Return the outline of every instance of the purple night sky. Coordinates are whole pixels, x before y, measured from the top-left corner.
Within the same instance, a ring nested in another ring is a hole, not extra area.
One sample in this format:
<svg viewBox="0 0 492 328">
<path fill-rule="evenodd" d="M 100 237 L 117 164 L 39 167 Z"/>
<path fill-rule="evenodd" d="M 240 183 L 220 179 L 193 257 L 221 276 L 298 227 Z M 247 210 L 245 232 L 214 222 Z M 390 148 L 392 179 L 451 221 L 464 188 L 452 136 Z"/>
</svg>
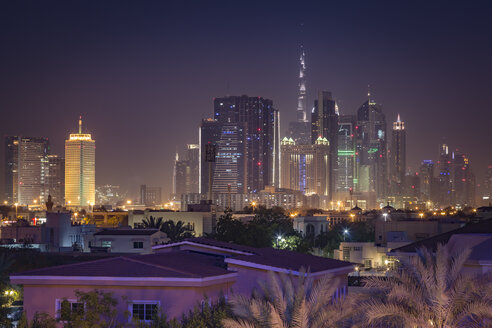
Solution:
<svg viewBox="0 0 492 328">
<path fill-rule="evenodd" d="M 438 144 L 445 138 L 450 147 L 468 153 L 478 183 L 482 183 L 486 166 L 492 164 L 491 137 L 492 110 L 490 97 L 492 89 L 492 4 L 488 1 L 458 2 L 442 1 L 189 1 L 3 1 L 0 5 L 0 135 L 46 136 L 50 139 L 54 153 L 63 154 L 63 143 L 69 133 L 76 130 L 78 115 L 83 115 L 85 128 L 96 140 L 96 184 L 119 184 L 135 195 L 139 184 L 161 185 L 166 196 L 171 190 L 174 153 L 186 144 L 198 142 L 198 125 L 202 117 L 212 116 L 212 97 L 245 94 L 270 98 L 281 113 L 282 132 L 287 129 L 287 123 L 295 119 L 299 46 L 302 41 L 306 49 L 308 101 L 310 107 L 318 89 L 331 91 L 338 102 L 341 114 L 352 114 L 365 101 L 368 83 L 374 99 L 382 104 L 388 123 L 388 131 L 399 112 L 407 130 L 407 167 L 415 171 L 422 159 L 437 159 Z"/>
</svg>

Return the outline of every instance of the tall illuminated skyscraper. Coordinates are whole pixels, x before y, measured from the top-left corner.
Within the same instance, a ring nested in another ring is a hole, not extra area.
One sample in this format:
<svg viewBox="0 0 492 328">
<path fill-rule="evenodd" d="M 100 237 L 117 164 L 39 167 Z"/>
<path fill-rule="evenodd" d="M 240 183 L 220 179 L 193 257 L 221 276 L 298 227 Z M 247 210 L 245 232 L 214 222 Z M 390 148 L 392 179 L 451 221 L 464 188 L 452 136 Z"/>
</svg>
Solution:
<svg viewBox="0 0 492 328">
<path fill-rule="evenodd" d="M 301 46 L 300 52 L 299 63 L 298 105 L 297 106 L 297 120 L 289 123 L 289 129 L 288 133 L 290 137 L 295 141 L 297 145 L 304 144 L 311 144 L 309 126 L 309 121 L 307 117 L 307 101 L 306 78 L 306 64 L 304 48 Z"/>
<path fill-rule="evenodd" d="M 70 134 L 69 139 L 65 141 L 65 201 L 68 206 L 77 207 L 83 207 L 95 204 L 95 140 L 92 141 L 91 134 L 82 134 L 82 120 L 80 116 L 79 121 L 79 129 L 77 134 Z"/>
<path fill-rule="evenodd" d="M 341 193 L 345 196 L 352 191 L 354 187 L 355 169 L 355 144 L 356 138 L 355 133 L 356 120 L 355 115 L 340 115 L 338 125 L 338 156 L 337 171 L 336 192 Z"/>
<path fill-rule="evenodd" d="M 329 184 L 329 198 L 333 199 L 335 190 L 337 166 L 338 154 L 338 137 L 339 125 L 338 127 L 339 115 L 338 108 L 336 103 L 332 96 L 331 92 L 323 91 L 318 91 L 318 97 L 314 102 L 314 106 L 311 113 L 311 131 L 312 143 L 315 144 L 319 137 L 328 139 L 330 147 L 330 154 L 329 159 L 330 163 Z"/>
<path fill-rule="evenodd" d="M 406 159 L 406 133 L 404 123 L 400 118 L 400 116 L 398 113 L 397 121 L 393 123 L 392 137 L 390 153 L 390 180 L 391 192 L 395 195 L 401 195 L 405 188 Z"/>
<path fill-rule="evenodd" d="M 6 185 L 5 195 L 6 200 L 23 205 L 29 205 L 44 202 L 44 189 L 43 161 L 47 156 L 49 149 L 49 143 L 47 138 L 29 137 L 7 136 L 5 140 L 6 149 L 5 153 L 6 163 L 5 177 Z"/>
<path fill-rule="evenodd" d="M 301 191 L 304 194 L 309 196 L 315 194 L 321 196 L 329 196 L 329 175 L 330 171 L 329 152 L 330 148 L 328 140 L 325 138 L 319 137 L 313 145 L 297 145 L 293 139 L 285 137 L 281 142 L 281 160 L 282 164 L 281 171 L 281 187 L 283 188 Z"/>
<path fill-rule="evenodd" d="M 385 199 L 387 190 L 387 162 L 386 155 L 387 147 L 386 124 L 385 116 L 380 105 L 370 98 L 370 93 L 368 93 L 368 100 L 357 110 L 357 147 L 356 151 L 358 171 L 356 190 L 373 195 L 381 202 Z"/>
</svg>

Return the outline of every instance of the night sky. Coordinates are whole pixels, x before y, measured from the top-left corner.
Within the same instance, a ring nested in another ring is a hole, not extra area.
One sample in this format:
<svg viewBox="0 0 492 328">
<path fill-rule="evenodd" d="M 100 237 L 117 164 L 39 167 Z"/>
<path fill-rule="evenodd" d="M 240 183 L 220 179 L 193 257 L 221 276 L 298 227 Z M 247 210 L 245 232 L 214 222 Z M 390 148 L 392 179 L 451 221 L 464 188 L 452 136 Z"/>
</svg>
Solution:
<svg viewBox="0 0 492 328">
<path fill-rule="evenodd" d="M 187 143 L 197 143 L 200 120 L 213 114 L 212 97 L 245 94 L 270 98 L 281 113 L 281 130 L 286 131 L 288 122 L 294 120 L 297 103 L 297 85 L 299 46 L 302 41 L 306 49 L 308 101 L 310 107 L 317 89 L 330 90 L 337 99 L 341 114 L 352 114 L 366 99 L 368 83 L 374 99 L 382 105 L 388 121 L 388 133 L 399 112 L 407 128 L 407 167 L 415 171 L 422 159 L 437 159 L 438 145 L 444 137 L 453 149 L 457 148 L 469 154 L 472 167 L 481 183 L 487 165 L 492 164 L 492 63 L 492 6 L 490 1 L 316 1 L 222 1 L 1 1 L 0 6 L 0 135 L 47 136 L 51 141 L 53 152 L 63 155 L 63 142 L 76 128 L 78 115 L 83 115 L 85 128 L 96 140 L 96 184 L 117 184 L 136 195 L 138 184 L 161 185 L 166 196 L 171 191 L 174 154 Z"/>
</svg>

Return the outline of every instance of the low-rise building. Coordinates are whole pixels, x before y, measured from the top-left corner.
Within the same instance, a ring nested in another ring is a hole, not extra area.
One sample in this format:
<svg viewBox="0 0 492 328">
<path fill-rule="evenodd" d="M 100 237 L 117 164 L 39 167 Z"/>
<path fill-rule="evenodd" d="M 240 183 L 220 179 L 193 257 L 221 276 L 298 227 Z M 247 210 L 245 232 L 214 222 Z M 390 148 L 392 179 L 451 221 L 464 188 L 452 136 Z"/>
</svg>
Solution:
<svg viewBox="0 0 492 328">
<path fill-rule="evenodd" d="M 409 244 L 409 242 L 387 243 L 389 244 L 386 246 L 379 246 L 372 242 L 341 242 L 339 248 L 334 251 L 334 259 L 346 261 L 359 264 L 359 269 L 369 269 L 384 270 L 392 265 L 388 259 L 387 253 L 393 249 L 399 247 Z"/>
<path fill-rule="evenodd" d="M 110 292 L 117 300 L 118 322 L 123 323 L 133 318 L 139 320 L 151 320 L 153 310 L 160 307 L 168 318 L 179 317 L 191 309 L 207 295 L 209 300 L 214 301 L 221 295 L 229 296 L 231 292 L 248 296 L 259 286 L 259 282 L 266 280 L 269 271 L 282 273 L 298 276 L 305 273 L 301 268 L 308 269 L 315 280 L 328 275 L 338 282 L 336 297 L 345 294 L 347 287 L 347 275 L 355 268 L 351 263 L 288 251 L 266 248 L 261 249 L 201 238 L 193 238 L 178 243 L 154 246 L 155 254 L 122 256 L 87 262 L 41 269 L 15 274 L 10 277 L 12 283 L 23 285 L 24 295 L 24 308 L 30 321 L 36 312 L 44 312 L 56 318 L 62 300 L 76 303 L 75 290 L 86 292 L 96 289 L 105 292 Z M 124 314 L 129 312 L 130 318 L 125 318 Z"/>
<path fill-rule="evenodd" d="M 450 244 L 451 248 L 451 252 L 461 250 L 467 248 L 471 248 L 471 253 L 464 265 L 463 272 L 471 274 L 492 272 L 492 218 L 475 223 L 471 223 L 460 228 L 443 233 L 391 250 L 387 255 L 399 259 L 403 258 L 408 259 L 417 255 L 417 251 L 422 248 L 426 248 L 432 252 L 435 252 L 439 244 Z"/>
<path fill-rule="evenodd" d="M 147 210 L 143 211 L 128 211 L 128 225 L 131 227 L 143 227 L 143 220 L 149 220 L 151 216 L 156 219 L 160 218 L 164 221 L 168 221 L 171 220 L 175 222 L 182 221 L 190 230 L 194 232 L 194 235 L 198 237 L 208 233 L 212 233 L 215 228 L 217 215 L 214 211 L 206 212 L 183 212 L 151 210 Z"/>
<path fill-rule="evenodd" d="M 462 227 L 465 223 L 457 219 L 403 219 L 401 220 L 377 220 L 375 224 L 375 240 L 376 244 L 384 245 L 389 242 L 398 241 L 402 241 L 402 238 L 411 242 L 422 240 L 436 235 Z"/>
<path fill-rule="evenodd" d="M 152 252 L 152 246 L 166 243 L 170 240 L 164 232 L 156 229 L 126 229 L 106 229 L 94 234 L 89 247 L 93 251 L 99 251 L 103 250 L 114 253 L 133 253 L 148 254 Z"/>
</svg>

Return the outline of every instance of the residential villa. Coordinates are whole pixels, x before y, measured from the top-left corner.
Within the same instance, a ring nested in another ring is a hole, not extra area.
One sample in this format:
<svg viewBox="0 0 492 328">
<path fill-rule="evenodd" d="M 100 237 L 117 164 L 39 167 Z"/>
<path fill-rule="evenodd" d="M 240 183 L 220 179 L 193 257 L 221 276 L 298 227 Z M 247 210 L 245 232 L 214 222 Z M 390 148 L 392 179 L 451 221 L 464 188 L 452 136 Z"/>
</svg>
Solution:
<svg viewBox="0 0 492 328">
<path fill-rule="evenodd" d="M 75 290 L 87 292 L 96 289 L 107 292 L 111 292 L 118 301 L 119 322 L 129 321 L 132 317 L 149 320 L 153 309 L 160 307 L 169 318 L 178 317 L 203 300 L 205 295 L 213 301 L 221 295 L 229 297 L 232 291 L 249 296 L 254 289 L 258 287 L 258 281 L 266 279 L 269 271 L 280 272 L 297 276 L 303 273 L 302 268 L 308 269 L 310 273 L 315 279 L 328 275 L 338 284 L 337 296 L 345 294 L 347 286 L 347 274 L 355 269 L 352 263 L 288 251 L 269 248 L 255 248 L 202 238 L 191 238 L 182 242 L 153 246 L 154 254 L 120 256 L 93 261 L 34 270 L 15 274 L 10 277 L 13 284 L 24 285 L 24 308 L 30 320 L 36 312 L 45 312 L 52 316 L 56 317 L 64 299 L 76 304 Z M 130 318 L 125 318 L 123 314 L 127 310 L 130 314 Z"/>
</svg>

